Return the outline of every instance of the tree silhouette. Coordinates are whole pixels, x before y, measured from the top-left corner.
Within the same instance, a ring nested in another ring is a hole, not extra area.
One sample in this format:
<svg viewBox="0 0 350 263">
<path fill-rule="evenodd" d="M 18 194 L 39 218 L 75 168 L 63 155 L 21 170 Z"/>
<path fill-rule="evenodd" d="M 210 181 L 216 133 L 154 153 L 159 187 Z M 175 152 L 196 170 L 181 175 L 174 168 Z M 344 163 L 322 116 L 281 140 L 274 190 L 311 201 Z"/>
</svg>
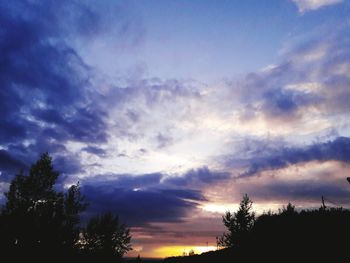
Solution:
<svg viewBox="0 0 350 263">
<path fill-rule="evenodd" d="M 31 168 L 28 176 L 22 172 L 15 176 L 9 187 L 9 191 L 5 194 L 7 201 L 2 212 L 2 224 L 1 235 L 3 235 L 1 244 L 9 249 L 20 250 L 25 250 L 25 253 L 34 255 L 50 251 L 63 251 L 67 253 L 73 251 L 78 240 L 80 231 L 79 224 L 79 213 L 85 209 L 86 205 L 80 193 L 79 185 L 74 185 L 69 188 L 66 194 L 59 192 L 54 189 L 54 185 L 59 175 L 53 168 L 52 160 L 48 153 L 44 153 L 41 157 Z"/>
<path fill-rule="evenodd" d="M 27 176 L 21 171 L 12 181 L 8 191 L 5 195 L 7 200 L 0 214 L 0 247 L 3 257 L 9 257 L 15 262 L 23 256 L 30 260 L 43 259 L 48 260 L 48 256 L 54 256 L 61 261 L 67 259 L 73 260 L 90 259 L 85 256 L 97 255 L 101 258 L 115 260 L 122 257 L 127 251 L 131 250 L 129 229 L 119 223 L 118 218 L 110 213 L 92 218 L 88 223 L 86 230 L 80 228 L 80 213 L 86 209 L 87 205 L 81 193 L 79 184 L 73 185 L 65 192 L 61 192 L 54 189 L 59 173 L 54 170 L 51 157 L 45 152 L 31 168 Z"/>
<path fill-rule="evenodd" d="M 113 215 L 112 213 L 107 213 L 102 215 L 97 216 L 90 219 L 88 223 L 84 233 L 84 237 L 85 249 L 93 254 L 98 256 L 102 255 L 105 257 L 114 257 L 121 258 L 124 254 L 132 249 L 130 244 L 131 238 L 129 231 L 129 229 L 125 227 L 125 225 L 119 223 L 118 217 Z"/>
<path fill-rule="evenodd" d="M 240 246 L 247 238 L 254 225 L 255 219 L 255 213 L 251 211 L 253 202 L 250 199 L 246 193 L 240 203 L 238 211 L 232 214 L 231 212 L 227 211 L 223 217 L 223 222 L 225 226 L 228 230 L 228 232 L 223 234 L 219 240 L 219 245 L 225 247 Z"/>
</svg>

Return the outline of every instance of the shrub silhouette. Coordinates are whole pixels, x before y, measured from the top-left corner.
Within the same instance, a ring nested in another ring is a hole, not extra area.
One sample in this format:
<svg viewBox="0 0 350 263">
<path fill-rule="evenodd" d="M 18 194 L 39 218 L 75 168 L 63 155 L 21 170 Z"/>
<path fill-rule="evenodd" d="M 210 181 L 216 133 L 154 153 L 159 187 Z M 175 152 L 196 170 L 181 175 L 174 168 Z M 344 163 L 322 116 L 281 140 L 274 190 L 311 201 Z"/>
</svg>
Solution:
<svg viewBox="0 0 350 263">
<path fill-rule="evenodd" d="M 188 256 L 194 256 L 195 254 L 194 250 L 192 249 L 188 252 Z"/>
</svg>

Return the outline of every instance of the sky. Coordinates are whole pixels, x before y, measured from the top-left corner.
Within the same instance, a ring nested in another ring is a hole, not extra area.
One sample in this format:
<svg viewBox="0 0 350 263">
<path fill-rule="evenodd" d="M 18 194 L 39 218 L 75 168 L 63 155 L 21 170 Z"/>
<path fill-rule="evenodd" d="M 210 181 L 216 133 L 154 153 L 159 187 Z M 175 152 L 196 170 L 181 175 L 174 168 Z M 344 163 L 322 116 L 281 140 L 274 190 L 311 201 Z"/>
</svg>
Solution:
<svg viewBox="0 0 350 263">
<path fill-rule="evenodd" d="M 256 213 L 279 209 L 290 201 L 299 209 L 320 207 L 323 195 L 328 206 L 350 207 L 350 186 L 345 179 L 350 173 L 350 2 L 346 0 L 219 0 L 67 1 L 12 0 L 0 2 L 0 193 L 6 192 L 13 177 L 21 168 L 25 171 L 47 150 L 53 158 L 55 169 L 60 172 L 59 187 L 66 188 L 79 181 L 83 192 L 90 205 L 82 217 L 87 218 L 97 213 L 111 211 L 117 214 L 131 229 L 134 250 L 128 256 L 159 257 L 179 255 L 193 248 L 197 253 L 216 248 L 216 238 L 225 231 L 220 218 L 226 210 L 236 211 L 243 194 L 247 193 L 253 201 Z M 6 202 L 1 194 L 0 203 Z"/>
</svg>

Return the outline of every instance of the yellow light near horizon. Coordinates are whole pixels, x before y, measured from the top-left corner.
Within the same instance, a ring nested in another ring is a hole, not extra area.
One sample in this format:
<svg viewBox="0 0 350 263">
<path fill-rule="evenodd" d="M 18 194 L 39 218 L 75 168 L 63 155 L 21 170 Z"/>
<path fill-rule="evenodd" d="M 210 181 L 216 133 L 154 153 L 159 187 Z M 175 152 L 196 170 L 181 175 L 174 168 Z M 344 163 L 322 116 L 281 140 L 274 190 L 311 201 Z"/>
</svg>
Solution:
<svg viewBox="0 0 350 263">
<path fill-rule="evenodd" d="M 177 245 L 175 246 L 165 246 L 157 248 L 154 251 L 154 255 L 157 257 L 162 258 L 174 256 L 181 256 L 185 253 L 187 254 L 192 250 L 193 250 L 195 254 L 199 254 L 210 251 L 216 250 L 216 246 L 192 246 L 184 245 L 186 246 Z"/>
<path fill-rule="evenodd" d="M 214 246 L 195 246 L 193 249 L 196 254 L 199 254 L 207 252 L 216 250 L 218 248 Z"/>
</svg>

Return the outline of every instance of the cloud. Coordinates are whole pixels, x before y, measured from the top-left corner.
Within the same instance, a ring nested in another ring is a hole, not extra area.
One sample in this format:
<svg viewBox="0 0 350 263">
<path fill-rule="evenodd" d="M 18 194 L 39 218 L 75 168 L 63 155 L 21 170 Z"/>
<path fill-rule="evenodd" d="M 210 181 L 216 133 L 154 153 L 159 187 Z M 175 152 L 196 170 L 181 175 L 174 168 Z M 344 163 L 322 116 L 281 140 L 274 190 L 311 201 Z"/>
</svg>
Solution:
<svg viewBox="0 0 350 263">
<path fill-rule="evenodd" d="M 81 181 L 83 192 L 90 204 L 86 217 L 96 213 L 104 212 L 109 210 L 121 216 L 125 221 L 134 226 L 145 225 L 152 222 L 182 222 L 195 209 L 197 209 L 199 203 L 207 200 L 201 191 L 201 186 L 214 184 L 215 182 L 222 181 L 229 178 L 229 173 L 211 171 L 206 167 L 197 169 L 193 169 L 181 175 L 173 176 L 168 174 L 156 173 L 139 175 L 123 174 L 108 174 L 87 178 Z"/>
<path fill-rule="evenodd" d="M 2 114 L 0 129 L 0 145 L 14 156 L 18 156 L 26 166 L 34 162 L 36 157 L 47 151 L 54 156 L 58 164 L 67 163 L 68 168 L 58 167 L 65 172 L 76 173 L 82 170 L 78 155 L 72 150 L 81 142 L 83 149 L 86 144 L 106 143 L 109 139 L 108 128 L 108 120 L 109 116 L 107 107 L 104 103 L 105 95 L 101 93 L 96 84 L 98 78 L 96 70 L 87 64 L 80 54 L 82 42 L 90 43 L 93 39 L 108 35 L 110 39 L 118 38 L 119 43 L 130 40 L 133 28 L 124 8 L 114 3 L 108 3 L 92 5 L 88 1 L 83 3 L 79 1 L 47 1 L 43 2 L 33 1 L 19 1 L 15 0 L 10 3 L 0 3 L 0 22 L 1 26 L 0 39 L 0 47 L 2 54 L 0 61 L 0 79 L 2 86 L 0 93 L 0 110 Z M 100 156 L 104 155 L 103 150 L 88 146 L 83 150 Z M 74 156 L 71 162 L 63 162 L 62 158 Z M 8 168 L 2 165 L 1 172 Z"/>
<path fill-rule="evenodd" d="M 68 152 L 69 153 L 60 154 L 56 154 L 56 155 L 53 161 L 53 166 L 54 164 L 55 168 L 61 175 L 65 176 L 68 174 L 72 174 L 81 173 L 85 170 L 84 169 L 78 157 Z M 62 177 L 61 180 L 62 182 Z"/>
<path fill-rule="evenodd" d="M 110 185 L 116 185 L 121 188 L 131 189 L 136 189 L 153 187 L 157 187 L 161 182 L 161 181 L 164 176 L 162 173 L 153 173 L 149 174 L 143 174 L 139 175 L 127 174 L 105 174 L 97 175 L 93 177 L 87 178 L 87 184 L 104 184 L 106 183 Z"/>
<path fill-rule="evenodd" d="M 104 102 L 109 105 L 111 114 L 115 120 L 112 127 L 114 133 L 120 138 L 124 138 L 135 141 L 145 138 L 153 142 L 152 148 L 163 148 L 172 143 L 174 137 L 172 133 L 176 128 L 176 124 L 181 118 L 186 119 L 191 115 L 190 107 L 191 101 L 201 98 L 197 88 L 188 83 L 176 80 L 161 80 L 156 78 L 150 79 L 146 78 L 135 82 L 130 82 L 122 86 L 118 86 L 110 85 Z"/>
<path fill-rule="evenodd" d="M 303 13 L 307 11 L 311 11 L 316 10 L 323 7 L 338 4 L 344 1 L 342 0 L 292 0 L 297 6 L 300 13 Z"/>
<path fill-rule="evenodd" d="M 295 91 L 282 89 L 276 88 L 278 89 L 272 89 L 263 94 L 263 101 L 264 101 L 259 110 L 264 113 L 266 117 L 270 118 L 283 119 L 289 119 L 298 118 L 300 113 L 300 109 L 317 102 L 317 96 L 316 98 L 305 92 Z"/>
<path fill-rule="evenodd" d="M 109 211 L 116 213 L 126 222 L 131 226 L 141 226 L 153 222 L 180 222 L 186 217 L 189 212 L 197 206 L 197 202 L 205 199 L 199 191 L 187 189 L 169 189 L 165 188 L 161 189 L 159 187 L 155 188 L 137 188 L 121 187 L 117 182 L 114 184 L 110 182 L 106 183 L 98 183 L 94 182 L 88 183 L 84 183 L 82 190 L 87 200 L 90 204 L 86 216 L 90 216 L 93 214 Z M 141 175 L 140 180 L 144 180 Z M 135 186 L 140 184 L 136 182 Z"/>
<path fill-rule="evenodd" d="M 204 166 L 204 167 L 189 170 L 184 174 L 179 176 L 175 176 L 169 177 L 164 179 L 164 182 L 170 184 L 170 185 L 183 186 L 190 186 L 194 187 L 197 186 L 209 185 L 216 182 L 225 180 L 229 179 L 231 174 L 227 172 L 211 171 L 208 167 Z"/>
<path fill-rule="evenodd" d="M 104 117 L 106 116 L 102 109 L 91 103 L 90 79 L 92 75 L 89 68 L 73 48 L 65 41 L 65 37 L 75 30 L 80 31 L 87 24 L 82 24 L 82 20 L 93 25 L 94 15 L 87 10 L 77 10 L 77 5 L 66 3 L 73 8 L 69 17 L 72 23 L 69 28 L 61 23 L 60 15 L 66 7 L 60 3 L 56 5 L 52 2 L 39 3 L 28 1 L 15 1 L 10 4 L 0 4 L 2 31 L 0 46 L 3 54 L 0 62 L 1 80 L 3 87 L 0 94 L 1 104 L 1 110 L 4 115 L 1 127 L 1 143 L 5 145 L 12 141 L 21 141 L 38 137 L 51 138 L 52 140 L 63 141 L 71 139 L 84 141 L 85 140 L 101 142 L 106 140 L 107 135 L 104 130 L 105 124 Z"/>
<path fill-rule="evenodd" d="M 237 209 L 239 203 L 243 194 L 248 194 L 254 202 L 254 210 L 260 213 L 270 209 L 275 210 L 280 208 L 290 202 L 301 208 L 308 209 L 312 207 L 320 207 L 321 203 L 321 195 L 327 199 L 326 204 L 331 207 L 342 206 L 346 208 L 350 208 L 350 188 L 346 178 L 350 173 L 350 164 L 331 160 L 322 162 L 316 161 L 303 162 L 289 165 L 271 170 L 262 170 L 253 176 L 248 176 L 240 177 L 221 183 L 214 184 L 209 188 L 203 191 L 204 195 L 211 201 L 207 203 L 205 201 L 202 207 L 207 211 L 214 213 L 218 211 L 222 214 L 229 209 Z"/>
<path fill-rule="evenodd" d="M 8 152 L 4 150 L 0 150 L 0 162 L 1 172 L 0 181 L 6 181 L 10 178 L 7 178 L 8 175 L 12 173 L 17 173 L 21 170 L 23 170 L 27 168 L 26 164 L 24 163 L 20 160 L 15 158 Z"/>
<path fill-rule="evenodd" d="M 261 142 L 255 141 L 252 149 L 248 149 L 251 153 L 249 159 L 236 159 L 234 158 L 226 160 L 228 165 L 247 165 L 249 169 L 239 175 L 242 176 L 250 176 L 255 175 L 265 170 L 273 170 L 283 168 L 293 164 L 304 163 L 314 161 L 318 161 L 322 162 L 335 160 L 346 163 L 350 163 L 350 138 L 346 137 L 338 137 L 331 141 L 315 143 L 304 147 L 293 147 L 284 144 L 287 142 L 270 142 L 270 144 L 263 141 Z"/>
<path fill-rule="evenodd" d="M 86 146 L 88 147 L 84 147 L 82 150 L 92 154 L 94 154 L 102 157 L 106 155 L 108 153 L 105 150 L 99 147 L 93 146 Z"/>
<path fill-rule="evenodd" d="M 257 135 L 269 133 L 275 136 L 281 135 L 285 136 L 293 134 L 295 136 L 320 132 L 326 129 L 348 125 L 346 118 L 350 109 L 347 99 L 350 95 L 348 87 L 350 83 L 350 77 L 348 72 L 350 52 L 348 39 L 344 38 L 350 31 L 349 25 L 340 22 L 338 26 L 325 27 L 312 37 L 284 50 L 281 62 L 273 67 L 249 74 L 239 80 L 227 83 L 231 89 L 231 95 L 237 105 L 242 106 L 235 111 L 235 120 L 238 131 L 253 133 Z M 295 128 L 301 132 L 295 133 Z M 324 35 L 329 36 L 324 39 Z M 335 118 L 339 121 L 334 122 Z"/>
<path fill-rule="evenodd" d="M 158 142 L 158 148 L 163 148 L 172 143 L 172 138 L 168 135 L 163 135 L 162 133 L 158 133 L 157 137 L 156 135 L 156 139 Z"/>
<path fill-rule="evenodd" d="M 340 186 L 335 184 L 320 183 L 316 183 L 313 181 L 309 182 L 289 183 L 272 183 L 268 185 L 260 192 L 259 190 L 253 193 L 255 196 L 266 197 L 269 193 L 275 199 L 285 200 L 292 199 L 303 202 L 319 200 L 321 195 L 328 197 L 330 200 L 334 200 L 332 205 L 341 206 L 341 204 L 348 204 L 350 201 L 349 195 L 350 191 L 344 187 L 345 183 L 344 179 L 344 185 Z"/>
<path fill-rule="evenodd" d="M 343 163 L 336 161 L 326 161 L 321 163 L 318 161 L 311 161 L 306 163 L 291 164 L 287 167 L 280 168 L 273 170 L 260 171 L 259 176 L 249 177 L 243 177 L 235 182 L 235 188 L 239 189 L 240 193 L 250 193 L 253 198 L 259 203 L 274 203 L 285 204 L 288 202 L 292 202 L 302 207 L 307 208 L 311 206 L 321 206 L 321 195 L 327 199 L 327 203 L 331 206 L 338 206 L 349 207 L 350 203 L 349 195 L 350 191 L 349 185 L 346 178 L 350 171 L 348 163 Z"/>
</svg>

